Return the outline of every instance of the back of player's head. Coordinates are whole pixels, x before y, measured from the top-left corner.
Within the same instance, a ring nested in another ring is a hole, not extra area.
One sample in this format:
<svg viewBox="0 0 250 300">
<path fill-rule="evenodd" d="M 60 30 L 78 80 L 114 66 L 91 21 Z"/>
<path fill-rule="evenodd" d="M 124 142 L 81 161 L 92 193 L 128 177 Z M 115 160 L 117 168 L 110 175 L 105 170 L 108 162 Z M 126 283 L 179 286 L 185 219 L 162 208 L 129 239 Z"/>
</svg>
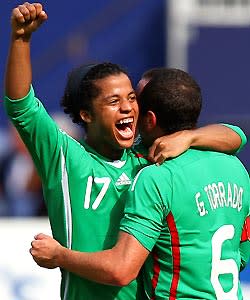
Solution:
<svg viewBox="0 0 250 300">
<path fill-rule="evenodd" d="M 141 78 L 138 83 L 136 89 L 137 98 L 139 98 L 142 91 L 146 85 L 153 77 L 162 74 L 160 73 L 167 69 L 163 67 L 155 67 L 157 68 L 153 68 L 146 71 L 142 74 Z"/>
<path fill-rule="evenodd" d="M 147 83 L 142 92 L 139 99 L 140 113 L 144 116 L 148 111 L 152 111 L 155 113 L 157 120 L 157 125 L 163 129 L 168 134 L 181 130 L 195 128 L 201 110 L 202 100 L 201 91 L 199 86 L 193 78 L 187 73 L 178 69 L 171 69 L 163 68 L 160 70 L 158 69 L 157 74 L 153 75 L 151 80 Z"/>
<path fill-rule="evenodd" d="M 73 122 L 85 127 L 85 123 L 82 119 L 80 115 L 80 111 L 83 110 L 92 111 L 92 101 L 101 94 L 101 89 L 95 84 L 97 80 L 105 78 L 112 75 L 118 75 L 122 73 L 126 74 L 128 76 L 127 72 L 119 65 L 108 62 L 103 63 L 95 64 L 83 65 L 74 69 L 68 74 L 68 78 L 63 97 L 62 96 L 61 105 L 63 108 L 65 113 L 69 114 Z"/>
<path fill-rule="evenodd" d="M 157 68 L 153 68 L 148 70 L 143 73 L 141 78 L 146 79 L 149 81 L 150 80 L 154 77 L 159 75 L 163 73 L 161 72 L 165 72 L 167 69 L 164 67 L 155 67 Z"/>
</svg>

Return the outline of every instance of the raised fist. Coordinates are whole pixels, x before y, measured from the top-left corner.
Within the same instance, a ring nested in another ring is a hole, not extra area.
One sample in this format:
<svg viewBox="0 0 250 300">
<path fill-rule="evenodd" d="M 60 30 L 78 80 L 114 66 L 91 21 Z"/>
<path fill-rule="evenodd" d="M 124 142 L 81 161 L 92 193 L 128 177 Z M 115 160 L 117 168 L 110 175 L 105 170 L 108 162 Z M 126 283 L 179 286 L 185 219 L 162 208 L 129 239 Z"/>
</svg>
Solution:
<svg viewBox="0 0 250 300">
<path fill-rule="evenodd" d="M 33 3 L 31 4 L 27 2 L 23 3 L 25 4 L 20 5 L 13 9 L 11 17 L 12 31 L 13 35 L 17 37 L 29 38 L 34 31 L 46 20 L 47 20 L 47 15 L 43 9 L 42 5 L 39 3 Z"/>
</svg>

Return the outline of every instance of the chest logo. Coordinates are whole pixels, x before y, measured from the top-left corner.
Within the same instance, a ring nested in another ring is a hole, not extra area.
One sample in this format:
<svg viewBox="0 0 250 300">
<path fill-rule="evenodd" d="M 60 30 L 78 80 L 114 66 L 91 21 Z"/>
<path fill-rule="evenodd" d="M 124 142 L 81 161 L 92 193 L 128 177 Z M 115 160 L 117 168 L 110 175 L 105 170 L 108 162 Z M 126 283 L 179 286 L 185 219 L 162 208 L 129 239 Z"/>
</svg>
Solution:
<svg viewBox="0 0 250 300">
<path fill-rule="evenodd" d="M 130 185 L 131 183 L 131 181 L 127 175 L 123 172 L 119 177 L 118 180 L 117 180 L 115 185 L 117 186 L 126 185 Z"/>
</svg>

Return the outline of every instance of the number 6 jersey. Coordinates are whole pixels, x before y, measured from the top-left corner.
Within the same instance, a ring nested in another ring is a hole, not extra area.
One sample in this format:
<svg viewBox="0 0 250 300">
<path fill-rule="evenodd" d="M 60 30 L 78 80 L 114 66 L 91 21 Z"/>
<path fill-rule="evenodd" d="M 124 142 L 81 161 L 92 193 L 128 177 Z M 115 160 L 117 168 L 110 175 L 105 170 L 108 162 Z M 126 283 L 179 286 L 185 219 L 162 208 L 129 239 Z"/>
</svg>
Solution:
<svg viewBox="0 0 250 300">
<path fill-rule="evenodd" d="M 239 280 L 240 269 L 246 264 L 250 256 L 249 223 L 250 188 L 249 175 L 239 160 L 234 156 L 215 152 L 194 150 L 190 149 L 175 159 L 167 161 L 161 166 L 149 166 L 140 171 L 135 178 L 127 197 L 124 217 L 121 224 L 121 229 L 133 235 L 151 253 L 144 266 L 142 273 L 146 296 L 142 299 L 167 300 L 188 300 L 192 299 L 213 300 L 237 300 L 242 299 L 242 295 Z"/>
</svg>

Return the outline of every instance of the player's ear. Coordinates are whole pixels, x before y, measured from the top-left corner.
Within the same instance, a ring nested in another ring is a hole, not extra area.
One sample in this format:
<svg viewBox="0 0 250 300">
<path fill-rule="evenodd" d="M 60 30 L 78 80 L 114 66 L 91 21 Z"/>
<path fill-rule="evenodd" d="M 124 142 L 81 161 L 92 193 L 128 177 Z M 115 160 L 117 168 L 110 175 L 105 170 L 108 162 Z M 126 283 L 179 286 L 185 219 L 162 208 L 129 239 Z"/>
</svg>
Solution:
<svg viewBox="0 0 250 300">
<path fill-rule="evenodd" d="M 83 121 L 87 123 L 91 123 L 92 121 L 92 117 L 90 112 L 86 110 L 80 110 L 80 116 Z"/>
<path fill-rule="evenodd" d="M 157 122 L 156 117 L 154 113 L 155 112 L 149 111 L 146 113 L 145 120 L 145 125 L 147 129 L 147 130 L 151 131 L 152 130 L 156 127 Z"/>
</svg>

